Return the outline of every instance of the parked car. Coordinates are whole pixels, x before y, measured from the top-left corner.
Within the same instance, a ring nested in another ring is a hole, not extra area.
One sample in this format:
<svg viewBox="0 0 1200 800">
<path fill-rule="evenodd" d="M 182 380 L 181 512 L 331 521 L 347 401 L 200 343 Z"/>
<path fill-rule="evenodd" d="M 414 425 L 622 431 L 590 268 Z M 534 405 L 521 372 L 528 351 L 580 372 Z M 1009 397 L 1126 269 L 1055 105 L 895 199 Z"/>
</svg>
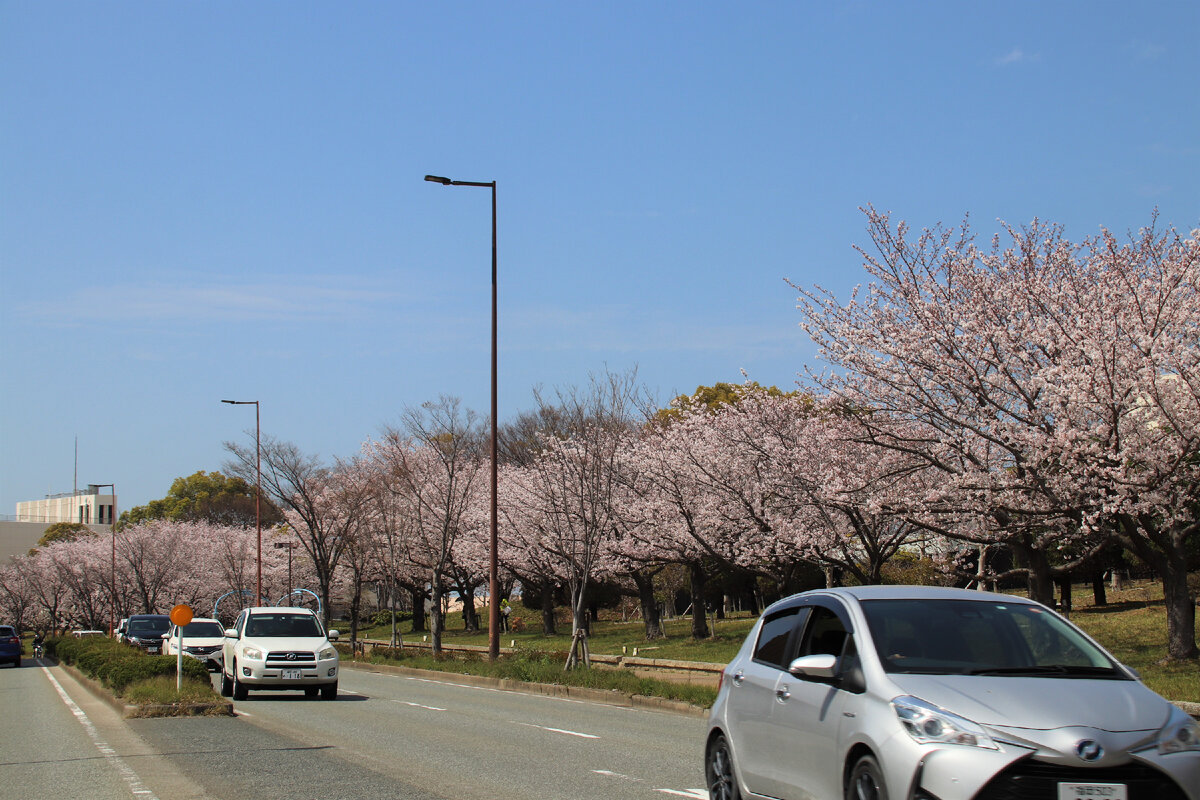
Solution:
<svg viewBox="0 0 1200 800">
<path fill-rule="evenodd" d="M 128 618 L 121 618 L 117 626 L 114 634 L 118 641 L 124 641 L 128 620 Z"/>
<path fill-rule="evenodd" d="M 814 800 L 896 798 L 907 800 L 1071 800 L 1078 797 L 1117 800 L 1200 800 L 1200 723 L 1143 685 L 1134 673 L 1075 626 L 1041 604 L 1007 595 L 930 587 L 876 586 L 811 591 L 775 603 L 765 611 L 726 670 L 710 718 L 704 761 L 710 797 L 716 800 L 763 797 Z"/>
<path fill-rule="evenodd" d="M 337 699 L 339 656 L 331 641 L 337 641 L 340 632 L 331 629 L 327 635 L 317 615 L 310 609 L 295 607 L 255 607 L 242 610 L 232 628 L 225 631 L 221 688 L 222 695 L 244 701 L 250 688 L 279 690 L 302 689 L 309 698 L 319 695 L 326 700 Z"/>
<path fill-rule="evenodd" d="M 15 667 L 21 667 L 22 642 L 15 628 L 7 625 L 0 625 L 0 663 L 9 662 Z"/>
<path fill-rule="evenodd" d="M 223 658 L 223 649 L 225 629 L 218 620 L 209 618 L 195 618 L 183 627 L 183 654 L 203 662 L 211 673 L 220 671 Z M 167 634 L 163 634 L 163 655 L 178 655 L 179 627 L 172 623 Z"/>
<path fill-rule="evenodd" d="M 156 614 L 137 614 L 129 616 L 123 640 L 129 644 L 140 648 L 151 654 L 157 654 L 161 652 L 163 643 L 162 635 L 167 632 L 171 624 L 168 616 Z"/>
</svg>

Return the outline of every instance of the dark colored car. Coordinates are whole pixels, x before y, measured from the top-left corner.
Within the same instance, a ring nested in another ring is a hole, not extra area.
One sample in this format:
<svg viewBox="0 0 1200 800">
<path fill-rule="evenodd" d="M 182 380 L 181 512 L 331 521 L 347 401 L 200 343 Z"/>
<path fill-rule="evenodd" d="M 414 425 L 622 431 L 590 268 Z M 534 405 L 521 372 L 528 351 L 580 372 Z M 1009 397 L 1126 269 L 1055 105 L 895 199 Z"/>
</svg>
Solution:
<svg viewBox="0 0 1200 800">
<path fill-rule="evenodd" d="M 162 652 L 163 641 L 162 636 L 169 631 L 171 624 L 168 615 L 148 614 L 131 615 L 128 620 L 123 640 L 144 650 L 148 653 L 157 654 Z"/>
<path fill-rule="evenodd" d="M 22 646 L 20 638 L 13 626 L 0 625 L 0 663 L 11 662 L 15 667 L 19 667 L 21 663 Z"/>
</svg>

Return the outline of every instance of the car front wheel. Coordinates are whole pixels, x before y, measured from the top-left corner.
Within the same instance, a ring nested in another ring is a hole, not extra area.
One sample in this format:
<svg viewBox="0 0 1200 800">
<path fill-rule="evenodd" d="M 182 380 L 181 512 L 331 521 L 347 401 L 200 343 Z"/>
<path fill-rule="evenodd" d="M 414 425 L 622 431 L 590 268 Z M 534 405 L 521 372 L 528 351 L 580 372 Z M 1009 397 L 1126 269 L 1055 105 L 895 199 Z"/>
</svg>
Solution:
<svg viewBox="0 0 1200 800">
<path fill-rule="evenodd" d="M 233 677 L 232 696 L 235 701 L 242 701 L 247 699 L 248 695 L 248 690 L 245 684 L 239 679 L 237 671 L 238 667 L 236 660 L 233 665 Z"/>
<path fill-rule="evenodd" d="M 742 800 L 734 773 L 731 753 L 726 738 L 722 735 L 715 738 L 709 748 L 706 763 L 706 776 L 710 800 Z"/>
<path fill-rule="evenodd" d="M 231 677 L 224 672 L 222 668 L 221 673 L 220 695 L 224 697 L 231 697 L 233 694 L 233 682 Z"/>
<path fill-rule="evenodd" d="M 335 683 L 322 685 L 320 688 L 321 698 L 323 700 L 335 700 L 337 696 L 338 685 L 336 681 Z"/>
<path fill-rule="evenodd" d="M 888 795 L 882 772 L 876 759 L 870 755 L 864 755 L 856 763 L 851 773 L 845 796 L 846 800 L 887 800 Z"/>
</svg>

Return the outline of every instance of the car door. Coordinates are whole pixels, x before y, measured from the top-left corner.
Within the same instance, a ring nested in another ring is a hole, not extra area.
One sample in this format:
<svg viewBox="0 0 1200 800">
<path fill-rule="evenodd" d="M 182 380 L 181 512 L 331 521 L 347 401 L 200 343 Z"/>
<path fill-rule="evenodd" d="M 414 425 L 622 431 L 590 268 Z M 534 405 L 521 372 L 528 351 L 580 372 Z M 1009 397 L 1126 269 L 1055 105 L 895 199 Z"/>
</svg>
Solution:
<svg viewBox="0 0 1200 800">
<path fill-rule="evenodd" d="M 223 662 L 224 668 L 232 677 L 233 673 L 233 664 L 236 659 L 236 654 L 235 649 L 239 639 L 234 637 L 225 637 L 222 648 Z M 236 619 L 233 625 L 233 629 L 237 631 L 240 637 L 248 612 L 244 609 Z"/>
<path fill-rule="evenodd" d="M 739 774 L 750 790 L 758 795 L 777 796 L 779 773 L 776 755 L 779 746 L 772 727 L 772 708 L 776 701 L 774 694 L 780 675 L 784 674 L 789 655 L 794 649 L 793 640 L 807 610 L 798 604 L 772 611 L 764 617 L 757 640 L 749 658 L 735 667 L 729 677 L 730 687 L 727 699 L 730 736 Z"/>
<path fill-rule="evenodd" d="M 779 742 L 786 743 L 786 751 L 777 754 L 778 774 L 775 797 L 785 800 L 814 800 L 842 796 L 841 775 L 841 736 L 844 723 L 856 714 L 861 695 L 861 686 L 854 686 L 851 692 L 841 681 L 799 677 L 785 671 L 780 674 L 774 689 L 776 701 L 772 709 L 772 729 Z M 803 633 L 796 638 L 794 657 L 822 654 L 837 655 L 839 662 L 835 672 L 845 672 L 857 655 L 848 615 L 837 601 L 822 598 L 813 600 Z"/>
</svg>

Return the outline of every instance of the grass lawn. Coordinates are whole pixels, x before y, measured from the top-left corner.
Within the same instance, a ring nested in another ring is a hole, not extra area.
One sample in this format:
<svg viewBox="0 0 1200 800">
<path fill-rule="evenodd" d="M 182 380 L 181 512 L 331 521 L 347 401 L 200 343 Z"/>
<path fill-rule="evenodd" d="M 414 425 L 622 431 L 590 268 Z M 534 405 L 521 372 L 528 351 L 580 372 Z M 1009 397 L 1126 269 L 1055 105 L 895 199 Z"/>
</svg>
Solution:
<svg viewBox="0 0 1200 800">
<path fill-rule="evenodd" d="M 1139 672 L 1147 686 L 1171 700 L 1200 703 L 1200 660 L 1178 663 L 1163 663 L 1166 653 L 1166 622 L 1161 585 L 1155 582 L 1139 582 L 1126 590 L 1108 592 L 1108 606 L 1093 607 L 1090 587 L 1076 586 L 1072 621 L 1092 636 L 1121 660 Z M 721 663 L 731 660 L 755 620 L 750 615 L 717 621 L 712 639 L 692 640 L 690 618 L 664 621 L 667 638 L 647 643 L 641 621 L 602 620 L 594 625 L 589 644 L 592 654 L 632 655 L 636 647 L 641 657 Z M 558 675 L 570 644 L 570 623 L 565 609 L 559 609 L 559 636 L 542 636 L 539 612 L 516 613 L 532 630 L 501 633 L 501 646 L 507 648 L 514 640 L 516 649 L 530 652 L 525 660 L 553 662 L 542 653 L 563 653 L 557 670 L 538 668 L 538 680 L 546 682 Z M 485 630 L 470 634 L 463 631 L 461 614 L 451 614 L 443 640 L 446 644 L 487 646 L 486 613 L 482 613 Z M 359 631 L 360 638 L 387 640 L 391 637 L 389 624 Z M 452 660 L 419 665 L 406 657 L 405 663 L 417 667 L 466 671 Z M 419 639 L 427 633 L 412 634 L 410 621 L 398 624 L 398 631 L 407 639 Z M 644 685 L 635 693 L 650 693 Z M 338 626 L 345 632 L 349 628 L 343 624 Z"/>
</svg>

